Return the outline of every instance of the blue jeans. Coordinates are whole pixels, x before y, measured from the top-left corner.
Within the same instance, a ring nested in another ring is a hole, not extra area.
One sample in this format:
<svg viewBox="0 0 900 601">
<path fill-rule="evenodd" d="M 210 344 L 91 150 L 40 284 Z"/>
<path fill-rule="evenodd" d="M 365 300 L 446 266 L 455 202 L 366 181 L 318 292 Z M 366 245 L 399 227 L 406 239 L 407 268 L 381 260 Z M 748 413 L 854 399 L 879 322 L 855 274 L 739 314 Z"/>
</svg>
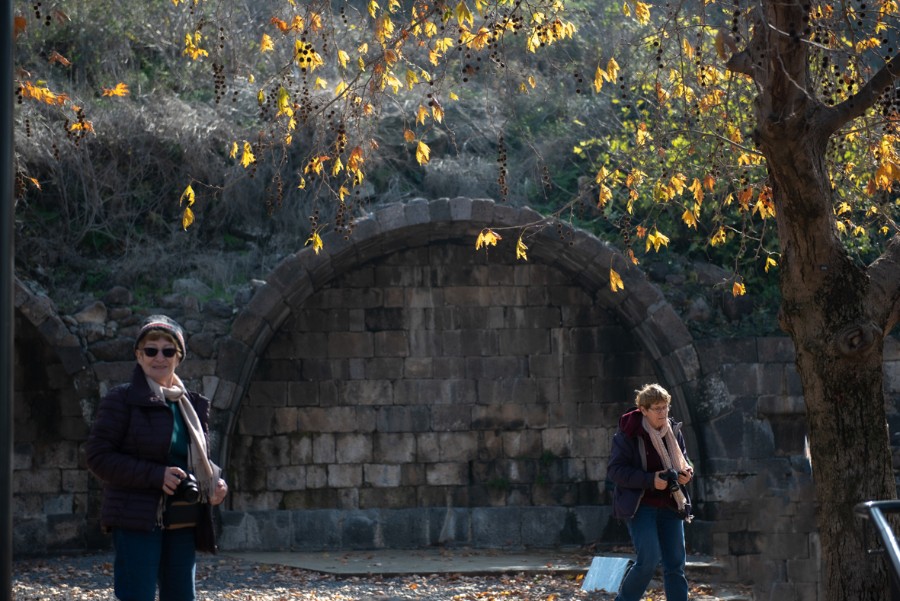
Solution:
<svg viewBox="0 0 900 601">
<path fill-rule="evenodd" d="M 159 601 L 195 601 L 196 556 L 194 534 L 194 528 L 142 531 L 115 529 L 112 536 L 115 548 L 114 585 L 116 598 L 122 601 L 154 601 L 157 585 L 159 589 Z"/>
<path fill-rule="evenodd" d="M 636 560 L 626 574 L 619 591 L 616 601 L 639 601 L 655 573 L 657 566 L 662 562 L 664 589 L 667 601 L 686 601 L 688 597 L 688 586 L 685 574 L 686 554 L 684 536 L 684 522 L 674 510 L 641 505 L 633 518 L 626 522 L 635 548 Z"/>
</svg>

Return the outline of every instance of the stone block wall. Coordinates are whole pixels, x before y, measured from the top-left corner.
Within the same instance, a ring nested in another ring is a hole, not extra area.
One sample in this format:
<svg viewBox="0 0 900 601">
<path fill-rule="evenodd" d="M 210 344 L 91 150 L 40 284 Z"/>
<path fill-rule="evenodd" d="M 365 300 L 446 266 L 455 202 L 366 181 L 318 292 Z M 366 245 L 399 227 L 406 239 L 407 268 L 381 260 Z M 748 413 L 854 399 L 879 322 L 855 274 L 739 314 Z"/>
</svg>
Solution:
<svg viewBox="0 0 900 601">
<path fill-rule="evenodd" d="M 97 400 L 109 387 L 127 380 L 133 366 L 132 346 L 138 323 L 149 312 L 168 312 L 186 328 L 190 356 L 178 371 L 189 386 L 213 399 L 212 450 L 224 466 L 233 491 L 220 513 L 224 549 L 327 549 L 446 544 L 517 546 L 619 542 L 628 539 L 620 523 L 610 518 L 609 490 L 604 480 L 610 437 L 636 386 L 657 379 L 676 391 L 675 418 L 684 421 L 690 452 L 699 470 L 693 486 L 696 520 L 686 528 L 691 550 L 714 555 L 727 566 L 725 579 L 755 584 L 757 598 L 809 600 L 821 598 L 812 470 L 806 452 L 805 410 L 790 339 L 693 340 L 676 312 L 636 268 L 624 274 L 626 290 L 611 294 L 605 277 L 614 253 L 603 243 L 583 232 L 542 233 L 527 263 L 472 251 L 471 241 L 481 228 L 501 222 L 511 227 L 541 219 L 535 213 L 465 198 L 392 205 L 361 221 L 352 240 L 331 239 L 321 255 L 305 250 L 284 259 L 268 278 L 236 296 L 234 307 L 215 300 L 204 302 L 199 282 L 178 282 L 157 308 L 136 308 L 127 290 L 117 288 L 73 315 L 58 315 L 50 300 L 17 282 L 15 449 L 13 481 L 14 553 L 19 554 L 108 546 L 97 525 L 99 483 L 85 471 L 81 451 Z M 894 337 L 887 339 L 884 368 L 889 424 L 895 449 L 900 449 L 900 347 Z"/>
<path fill-rule="evenodd" d="M 18 315 L 16 321 L 13 415 L 14 423 L 12 512 L 15 517 L 14 548 L 37 548 L 41 549 L 71 546 L 73 540 L 83 545 L 99 538 L 99 533 L 85 521 L 91 489 L 96 489 L 85 468 L 80 453 L 80 445 L 86 438 L 88 429 L 76 390 L 58 357 L 43 342 L 41 337 L 32 324 Z"/>
<path fill-rule="evenodd" d="M 654 379 L 653 366 L 634 339 L 610 313 L 598 307 L 582 288 L 551 267 L 490 257 L 490 262 L 467 246 L 442 244 L 402 251 L 353 269 L 294 309 L 265 352 L 243 402 L 231 445 L 232 509 L 239 511 L 326 509 L 344 510 L 545 506 L 570 507 L 606 504 L 605 473 L 610 441 L 619 416 L 629 405 L 635 388 Z"/>
<path fill-rule="evenodd" d="M 703 519 L 688 527 L 688 537 L 709 546 L 705 551 L 721 559 L 728 569 L 727 579 L 754 584 L 756 598 L 811 600 L 821 598 L 820 570 L 821 548 L 816 526 L 815 490 L 806 439 L 807 429 L 801 383 L 795 367 L 793 345 L 787 337 L 695 341 L 704 375 L 693 394 L 695 427 L 706 473 L 697 478 L 698 511 Z M 888 337 L 885 348 L 885 389 L 890 431 L 896 440 L 900 435 L 900 377 L 900 344 L 896 338 Z M 872 528 L 868 522 L 860 519 L 859 528 Z M 895 449 L 895 467 L 900 456 Z"/>
</svg>

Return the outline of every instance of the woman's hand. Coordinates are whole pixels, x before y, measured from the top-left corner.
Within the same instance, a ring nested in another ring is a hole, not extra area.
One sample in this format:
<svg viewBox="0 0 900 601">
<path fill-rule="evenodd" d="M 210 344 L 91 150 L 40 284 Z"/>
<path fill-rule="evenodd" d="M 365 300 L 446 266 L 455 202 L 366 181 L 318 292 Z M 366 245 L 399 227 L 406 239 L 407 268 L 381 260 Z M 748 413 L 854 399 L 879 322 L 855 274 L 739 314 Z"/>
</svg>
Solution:
<svg viewBox="0 0 900 601">
<path fill-rule="evenodd" d="M 660 476 L 665 473 L 665 471 L 655 472 L 654 479 L 654 488 L 657 490 L 664 490 L 668 488 L 668 482 Z"/>
<path fill-rule="evenodd" d="M 187 475 L 181 468 L 174 466 L 170 466 L 166 468 L 162 489 L 167 495 L 172 495 L 175 491 L 180 483 Z"/>
<path fill-rule="evenodd" d="M 219 478 L 215 489 L 210 499 L 210 504 L 214 506 L 222 503 L 228 491 L 228 487 L 226 483 L 223 479 Z"/>
<path fill-rule="evenodd" d="M 693 468 L 687 467 L 686 469 L 679 473 L 678 478 L 678 483 L 682 485 L 686 485 L 692 479 L 693 475 Z"/>
</svg>

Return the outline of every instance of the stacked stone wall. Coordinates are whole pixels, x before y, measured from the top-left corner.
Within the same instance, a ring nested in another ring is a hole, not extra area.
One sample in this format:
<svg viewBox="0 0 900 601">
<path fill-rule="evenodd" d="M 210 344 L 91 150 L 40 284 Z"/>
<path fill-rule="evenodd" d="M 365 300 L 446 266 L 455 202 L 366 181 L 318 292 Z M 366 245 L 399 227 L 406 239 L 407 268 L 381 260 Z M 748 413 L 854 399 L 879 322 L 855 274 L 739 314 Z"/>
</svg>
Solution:
<svg viewBox="0 0 900 601">
<path fill-rule="evenodd" d="M 234 510 L 393 509 L 421 507 L 573 506 L 606 504 L 604 481 L 610 438 L 636 387 L 654 379 L 652 363 L 613 314 L 597 306 L 583 289 L 556 268 L 475 254 L 469 246 L 441 244 L 399 252 L 348 272 L 294 308 L 265 351 L 241 408 L 229 458 L 233 477 Z"/>
<path fill-rule="evenodd" d="M 626 290 L 611 294 L 605 275 L 616 256 L 595 238 L 579 232 L 545 235 L 533 245 L 528 263 L 472 252 L 471 241 L 483 227 L 537 222 L 537 214 L 467 198 L 389 206 L 359 223 L 351 240 L 331 238 L 320 256 L 307 249 L 287 258 L 262 282 L 249 283 L 231 305 L 205 297 L 197 282 L 179 282 L 158 308 L 137 308 L 127 291 L 116 287 L 74 315 L 59 315 L 47 296 L 16 282 L 16 378 L 13 489 L 14 551 L 17 555 L 109 546 L 97 523 L 99 483 L 85 469 L 82 449 L 98 398 L 112 386 L 127 380 L 133 367 L 133 340 L 142 317 L 155 311 L 170 314 L 186 328 L 189 353 L 179 372 L 189 386 L 213 399 L 211 446 L 232 485 L 232 494 L 220 512 L 222 548 L 324 550 L 462 544 L 478 546 L 543 546 L 622 542 L 628 535 L 611 515 L 605 469 L 611 433 L 637 385 L 656 379 L 674 391 L 674 417 L 684 421 L 690 452 L 699 469 L 692 487 L 697 519 L 686 528 L 690 550 L 714 555 L 725 567 L 723 579 L 755 584 L 757 599 L 821 599 L 820 552 L 802 393 L 789 338 L 693 340 L 673 309 L 636 269 L 625 272 Z M 885 387 L 896 468 L 900 467 L 900 345 L 890 336 L 885 345 Z"/>
</svg>

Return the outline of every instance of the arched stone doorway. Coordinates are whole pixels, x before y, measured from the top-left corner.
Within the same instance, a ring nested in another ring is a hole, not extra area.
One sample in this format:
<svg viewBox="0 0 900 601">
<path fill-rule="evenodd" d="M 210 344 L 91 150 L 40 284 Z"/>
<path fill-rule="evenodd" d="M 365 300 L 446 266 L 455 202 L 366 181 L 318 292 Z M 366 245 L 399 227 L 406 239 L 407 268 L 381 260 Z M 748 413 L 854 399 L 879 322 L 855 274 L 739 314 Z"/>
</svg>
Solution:
<svg viewBox="0 0 900 601">
<path fill-rule="evenodd" d="M 543 227 L 528 239 L 528 262 L 511 260 L 512 246 L 475 253 L 474 240 L 486 226 L 514 240 L 523 226 L 547 225 L 537 212 L 462 198 L 388 206 L 359 222 L 350 238 L 329 235 L 319 255 L 307 247 L 283 261 L 234 324 L 231 338 L 219 349 L 216 432 L 219 454 L 234 479 L 233 513 L 226 521 L 225 544 L 247 545 L 248 538 L 269 537 L 273 546 L 298 546 L 313 526 L 331 523 L 320 546 L 408 545 L 450 540 L 478 543 L 476 531 L 497 543 L 528 544 L 527 524 L 551 522 L 555 533 L 534 532 L 535 540 L 574 542 L 588 529 L 606 526 L 609 512 L 597 514 L 609 442 L 618 413 L 629 404 L 633 387 L 656 379 L 672 390 L 677 414 L 693 438 L 686 394 L 700 370 L 689 333 L 659 291 L 617 252 L 593 236 L 562 226 Z M 416 523 L 422 532 L 388 540 L 397 520 Z M 610 266 L 623 275 L 625 290 L 613 294 L 607 282 Z M 495 531 L 496 523 L 512 524 L 511 530 Z"/>
<path fill-rule="evenodd" d="M 87 418 L 92 408 L 83 405 L 78 392 L 92 389 L 92 373 L 78 339 L 67 329 L 47 297 L 34 292 L 17 279 L 15 283 L 15 366 L 13 486 L 14 551 L 18 554 L 42 553 L 51 550 L 90 548 L 102 544 L 97 523 L 97 488 L 83 468 L 79 450 L 87 435 Z"/>
</svg>

